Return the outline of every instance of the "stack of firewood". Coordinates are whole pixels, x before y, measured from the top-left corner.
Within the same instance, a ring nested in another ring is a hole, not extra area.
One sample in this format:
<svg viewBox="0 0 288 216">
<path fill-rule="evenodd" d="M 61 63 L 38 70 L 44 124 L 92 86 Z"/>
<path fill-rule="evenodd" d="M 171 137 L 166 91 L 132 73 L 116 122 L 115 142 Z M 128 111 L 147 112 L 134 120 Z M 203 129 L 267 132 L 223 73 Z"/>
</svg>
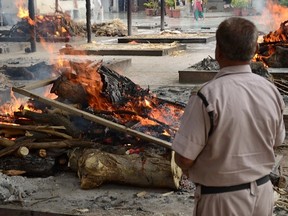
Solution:
<svg viewBox="0 0 288 216">
<path fill-rule="evenodd" d="M 81 181 L 81 188 L 95 188 L 105 182 L 111 182 L 131 184 L 141 186 L 165 187 L 178 188 L 181 176 L 181 172 L 174 162 L 173 155 L 169 146 L 159 146 L 157 142 L 167 143 L 171 141 L 179 124 L 179 120 L 184 110 L 183 106 L 167 101 L 161 100 L 150 93 L 148 89 L 143 89 L 129 79 L 102 65 L 102 62 L 95 62 L 91 61 L 81 62 L 66 61 L 62 67 L 55 69 L 62 75 L 57 78 L 53 78 L 51 92 L 57 95 L 57 99 L 52 100 L 29 92 L 28 96 L 32 97 L 29 102 L 21 107 L 11 115 L 2 116 L 0 127 L 0 169 L 5 173 L 11 175 L 44 176 L 53 175 L 55 171 L 68 169 L 77 172 Z M 14 87 L 14 91 L 25 92 L 28 90 Z M 154 114 L 162 114 L 158 118 Z M 32 90 L 31 86 L 25 87 Z M 31 85 L 37 87 L 37 83 Z"/>
</svg>

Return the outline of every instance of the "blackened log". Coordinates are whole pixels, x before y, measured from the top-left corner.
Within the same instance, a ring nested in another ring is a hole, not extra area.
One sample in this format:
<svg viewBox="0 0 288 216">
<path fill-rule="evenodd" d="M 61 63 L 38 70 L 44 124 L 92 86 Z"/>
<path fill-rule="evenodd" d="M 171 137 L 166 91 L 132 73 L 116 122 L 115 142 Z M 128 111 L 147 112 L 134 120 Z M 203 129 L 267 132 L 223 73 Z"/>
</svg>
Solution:
<svg viewBox="0 0 288 216">
<path fill-rule="evenodd" d="M 42 79 L 50 77 L 53 72 L 53 66 L 51 65 L 49 65 L 45 62 L 39 62 L 39 63 L 32 65 L 28 67 L 13 67 L 5 65 L 1 67 L 1 72 L 10 77 L 14 80 L 27 80 Z"/>
<path fill-rule="evenodd" d="M 67 103 L 77 104 L 81 104 L 84 108 L 88 106 L 88 96 L 86 91 L 81 84 L 82 83 L 73 82 L 74 78 L 68 77 L 64 75 L 66 74 L 62 74 L 54 83 L 52 87 L 50 92 L 56 94 L 59 98 L 59 100 L 63 100 L 63 101 L 67 100 Z"/>
<path fill-rule="evenodd" d="M 123 105 L 128 102 L 131 98 L 137 99 L 138 98 L 142 98 L 149 95 L 149 90 L 145 90 L 143 89 L 138 85 L 133 82 L 128 78 L 119 74 L 105 66 L 102 66 L 99 71 L 100 74 L 102 79 L 103 84 L 103 88 L 102 93 L 112 104 Z"/>
<path fill-rule="evenodd" d="M 276 46 L 276 50 L 275 51 L 271 56 L 267 58 L 263 58 L 263 61 L 269 66 L 267 67 L 278 68 L 287 68 L 288 66 L 288 60 L 287 62 L 288 56 L 288 48 L 280 46 Z"/>
<path fill-rule="evenodd" d="M 7 157 L 2 157 L 0 161 L 0 169 L 5 171 L 14 170 L 18 170 L 25 171 L 25 175 L 27 176 L 42 177 L 46 177 L 53 174 L 54 167 L 55 163 L 55 158 L 50 157 L 42 158 L 36 155 L 28 155 L 25 157 L 21 157 L 23 158 L 12 156 Z"/>
</svg>

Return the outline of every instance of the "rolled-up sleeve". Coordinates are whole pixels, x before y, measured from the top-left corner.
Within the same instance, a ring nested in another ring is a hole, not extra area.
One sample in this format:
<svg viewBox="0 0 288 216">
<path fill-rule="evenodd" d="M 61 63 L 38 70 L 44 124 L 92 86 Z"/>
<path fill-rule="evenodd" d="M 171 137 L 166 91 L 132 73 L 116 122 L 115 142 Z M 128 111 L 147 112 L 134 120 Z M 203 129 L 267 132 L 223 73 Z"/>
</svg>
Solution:
<svg viewBox="0 0 288 216">
<path fill-rule="evenodd" d="M 286 134 L 285 125 L 283 117 L 283 111 L 285 108 L 285 104 L 283 100 L 282 105 L 282 110 L 281 115 L 279 119 L 280 119 L 279 126 L 277 129 L 277 132 L 275 142 L 275 147 L 276 147 L 282 144 L 284 141 Z"/>
<path fill-rule="evenodd" d="M 209 117 L 205 107 L 201 99 L 196 95 L 192 95 L 186 107 L 183 115 L 181 121 L 180 127 L 173 141 L 172 145 L 172 149 L 184 157 L 188 159 L 195 160 L 204 147 L 206 143 L 210 126 Z"/>
</svg>

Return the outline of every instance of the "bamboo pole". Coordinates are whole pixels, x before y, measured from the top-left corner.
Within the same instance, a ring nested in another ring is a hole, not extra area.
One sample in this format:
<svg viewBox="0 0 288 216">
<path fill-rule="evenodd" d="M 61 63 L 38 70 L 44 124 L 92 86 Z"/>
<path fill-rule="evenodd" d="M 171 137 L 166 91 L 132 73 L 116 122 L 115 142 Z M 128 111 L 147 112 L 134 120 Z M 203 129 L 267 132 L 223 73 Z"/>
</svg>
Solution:
<svg viewBox="0 0 288 216">
<path fill-rule="evenodd" d="M 110 121 L 100 117 L 92 114 L 67 105 L 57 101 L 42 97 L 23 88 L 12 87 L 13 91 L 26 96 L 31 97 L 39 101 L 52 106 L 66 111 L 77 116 L 79 116 L 83 118 L 100 124 L 115 130 L 126 133 L 130 135 L 135 136 L 147 141 L 160 145 L 169 149 L 171 149 L 171 143 L 160 139 L 155 137 L 150 136 L 141 132 L 137 131 L 127 127 Z"/>
</svg>

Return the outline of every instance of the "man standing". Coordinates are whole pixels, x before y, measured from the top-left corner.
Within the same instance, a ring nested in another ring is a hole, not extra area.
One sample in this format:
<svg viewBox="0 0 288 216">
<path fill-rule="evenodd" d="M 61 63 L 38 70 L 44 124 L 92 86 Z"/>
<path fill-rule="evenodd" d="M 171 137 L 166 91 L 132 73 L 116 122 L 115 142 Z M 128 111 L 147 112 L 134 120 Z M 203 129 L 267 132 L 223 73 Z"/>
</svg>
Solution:
<svg viewBox="0 0 288 216">
<path fill-rule="evenodd" d="M 204 19 L 203 9 L 202 4 L 203 4 L 202 0 L 193 0 L 192 5 L 193 3 L 193 10 L 194 18 L 197 22 L 198 20 L 199 19 Z"/>
<path fill-rule="evenodd" d="M 182 118 L 180 127 L 171 146 L 176 153 L 175 161 L 196 185 L 195 198 L 194 216 L 272 216 L 273 208 L 273 189 L 269 176 L 275 161 L 273 148 L 282 143 L 285 137 L 285 130 L 283 120 L 283 110 L 285 106 L 282 97 L 274 85 L 261 76 L 251 73 L 250 62 L 258 47 L 257 41 L 258 33 L 256 26 L 248 20 L 238 17 L 232 17 L 222 22 L 219 26 L 216 33 L 216 42 L 215 57 L 221 68 L 213 80 L 203 85 L 199 91 L 191 96 Z"/>
<path fill-rule="evenodd" d="M 101 21 L 99 22 L 103 22 L 104 18 L 104 11 L 103 6 L 101 0 L 93 0 L 93 14 L 94 22 Z"/>
</svg>

